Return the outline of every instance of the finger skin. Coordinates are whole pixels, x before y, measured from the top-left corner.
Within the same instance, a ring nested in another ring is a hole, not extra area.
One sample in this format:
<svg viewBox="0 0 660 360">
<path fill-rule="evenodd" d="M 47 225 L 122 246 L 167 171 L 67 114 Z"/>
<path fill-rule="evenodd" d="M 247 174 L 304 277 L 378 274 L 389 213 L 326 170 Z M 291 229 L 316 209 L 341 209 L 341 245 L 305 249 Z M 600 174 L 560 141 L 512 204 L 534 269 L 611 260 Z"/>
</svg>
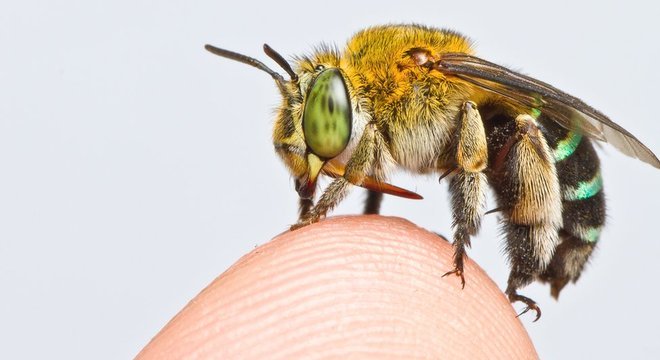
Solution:
<svg viewBox="0 0 660 360">
<path fill-rule="evenodd" d="M 215 280 L 166 325 L 138 355 L 136 359 L 195 359 L 199 358 L 245 359 L 400 358 L 459 359 L 533 359 L 538 357 L 528 335 L 505 296 L 479 266 L 469 260 L 465 263 L 466 287 L 461 291 L 459 277 L 440 277 L 451 268 L 452 246 L 436 235 L 399 218 L 370 215 L 330 218 L 293 232 L 285 232 L 246 255 Z"/>
</svg>

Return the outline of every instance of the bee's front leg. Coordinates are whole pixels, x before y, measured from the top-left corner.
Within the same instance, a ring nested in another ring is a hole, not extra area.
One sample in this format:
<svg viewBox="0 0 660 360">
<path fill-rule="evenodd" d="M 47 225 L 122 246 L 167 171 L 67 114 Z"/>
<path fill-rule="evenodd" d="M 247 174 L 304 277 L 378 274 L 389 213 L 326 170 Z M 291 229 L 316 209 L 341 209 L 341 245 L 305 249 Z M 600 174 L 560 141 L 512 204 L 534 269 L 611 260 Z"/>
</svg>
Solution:
<svg viewBox="0 0 660 360">
<path fill-rule="evenodd" d="M 299 216 L 298 221 L 300 221 L 310 214 L 309 213 L 314 205 L 313 200 L 310 198 L 299 197 Z"/>
<path fill-rule="evenodd" d="M 350 184 L 361 185 L 373 165 L 378 146 L 384 146 L 375 124 L 370 123 L 365 128 L 361 138 L 346 166 L 344 175 L 335 179 L 325 190 L 316 204 L 300 219 L 298 223 L 292 226 L 290 230 L 295 230 L 318 221 L 322 218 L 342 200 L 347 195 Z"/>
<path fill-rule="evenodd" d="M 455 149 L 456 173 L 450 181 L 449 190 L 451 194 L 454 234 L 454 269 L 443 276 L 454 274 L 460 277 L 463 288 L 465 284 L 463 267 L 466 254 L 465 248 L 470 246 L 470 236 L 477 233 L 484 213 L 487 179 L 483 171 L 488 163 L 488 154 L 486 136 L 481 117 L 474 102 L 466 102 L 463 106 L 462 114 L 455 140 Z"/>
</svg>

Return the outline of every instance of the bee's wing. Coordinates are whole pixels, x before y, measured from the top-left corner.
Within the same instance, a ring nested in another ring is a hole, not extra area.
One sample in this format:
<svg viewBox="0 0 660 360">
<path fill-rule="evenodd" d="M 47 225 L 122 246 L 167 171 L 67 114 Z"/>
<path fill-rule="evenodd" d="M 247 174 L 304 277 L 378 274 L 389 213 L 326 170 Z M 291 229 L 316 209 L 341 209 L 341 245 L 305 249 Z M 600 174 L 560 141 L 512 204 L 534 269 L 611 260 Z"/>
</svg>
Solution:
<svg viewBox="0 0 660 360">
<path fill-rule="evenodd" d="M 633 135 L 600 112 L 578 99 L 548 84 L 505 68 L 477 57 L 461 53 L 445 53 L 435 65 L 438 70 L 446 74 L 456 76 L 481 88 L 493 92 L 525 106 L 532 108 L 540 109 L 552 119 L 568 129 L 577 131 L 592 138 L 610 143 L 623 153 L 631 157 L 639 159 L 660 169 L 660 162 L 653 152 L 643 144 Z"/>
</svg>

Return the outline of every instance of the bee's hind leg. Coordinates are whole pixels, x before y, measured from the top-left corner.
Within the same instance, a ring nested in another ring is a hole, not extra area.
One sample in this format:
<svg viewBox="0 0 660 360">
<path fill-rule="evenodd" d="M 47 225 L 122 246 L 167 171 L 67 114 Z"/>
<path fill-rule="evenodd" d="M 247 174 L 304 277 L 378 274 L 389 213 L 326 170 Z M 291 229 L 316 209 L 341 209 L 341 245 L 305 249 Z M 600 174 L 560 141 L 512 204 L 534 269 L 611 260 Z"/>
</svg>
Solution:
<svg viewBox="0 0 660 360">
<path fill-rule="evenodd" d="M 511 302 L 522 301 L 526 306 L 521 315 L 532 309 L 536 312 L 536 320 L 542 315 L 538 306 L 533 300 L 519 294 L 517 290 L 535 280 L 548 266 L 558 245 L 558 232 L 562 225 L 562 206 L 559 182 L 552 153 L 543 134 L 538 127 L 535 119 L 528 115 L 519 115 L 515 120 L 502 123 L 500 128 L 491 133 L 491 144 L 497 143 L 502 144 L 497 148 L 491 148 L 495 156 L 489 178 L 495 192 L 502 215 L 503 231 L 506 235 L 506 251 L 511 267 L 506 293 Z"/>
<path fill-rule="evenodd" d="M 465 287 L 464 270 L 464 259 L 466 255 L 466 248 L 470 246 L 470 236 L 477 234 L 484 212 L 487 179 L 483 171 L 486 167 L 488 162 L 487 142 L 481 117 L 474 102 L 466 102 L 463 106 L 461 119 L 455 140 L 456 155 L 455 153 L 456 170 L 450 181 L 449 188 L 452 206 L 454 235 L 453 239 L 454 255 L 453 262 L 455 268 L 442 276 L 453 274 L 461 278 L 462 287 Z"/>
<path fill-rule="evenodd" d="M 525 314 L 530 310 L 534 310 L 536 314 L 534 321 L 538 320 L 541 315 L 541 310 L 534 300 L 519 294 L 516 290 L 531 283 L 549 260 L 548 256 L 540 253 L 533 247 L 538 246 L 539 242 L 554 241 L 557 231 L 553 226 L 547 225 L 522 225 L 513 223 L 509 220 L 505 219 L 503 229 L 507 237 L 507 241 L 506 250 L 508 254 L 511 265 L 511 271 L 509 276 L 507 288 L 505 292 L 511 303 L 520 302 L 524 303 L 526 307 L 518 316 Z"/>
</svg>

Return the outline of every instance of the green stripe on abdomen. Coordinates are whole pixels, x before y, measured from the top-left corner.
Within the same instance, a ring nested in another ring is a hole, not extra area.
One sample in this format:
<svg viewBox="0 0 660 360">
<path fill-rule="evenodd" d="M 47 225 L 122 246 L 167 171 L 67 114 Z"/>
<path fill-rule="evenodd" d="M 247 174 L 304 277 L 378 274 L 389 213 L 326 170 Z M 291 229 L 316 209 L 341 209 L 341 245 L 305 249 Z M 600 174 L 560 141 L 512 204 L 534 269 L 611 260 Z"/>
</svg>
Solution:
<svg viewBox="0 0 660 360">
<path fill-rule="evenodd" d="M 572 233 L 579 238 L 584 242 L 589 243 L 594 243 L 598 242 L 602 230 L 602 226 L 582 226 L 578 225 L 578 226 L 572 229 Z"/>
<path fill-rule="evenodd" d="M 563 199 L 568 201 L 581 200 L 587 199 L 592 197 L 599 193 L 602 189 L 603 183 L 600 171 L 599 170 L 591 180 L 579 182 L 577 186 L 569 186 L 563 190 Z"/>
<path fill-rule="evenodd" d="M 601 227 L 591 227 L 586 230 L 586 231 L 582 238 L 587 242 L 593 243 L 597 242 L 600 236 L 601 231 Z"/>
<path fill-rule="evenodd" d="M 582 139 L 582 135 L 573 131 L 569 131 L 564 139 L 563 139 L 557 143 L 556 148 L 552 151 L 556 162 L 561 161 L 567 158 L 573 154 L 579 145 Z"/>
</svg>

